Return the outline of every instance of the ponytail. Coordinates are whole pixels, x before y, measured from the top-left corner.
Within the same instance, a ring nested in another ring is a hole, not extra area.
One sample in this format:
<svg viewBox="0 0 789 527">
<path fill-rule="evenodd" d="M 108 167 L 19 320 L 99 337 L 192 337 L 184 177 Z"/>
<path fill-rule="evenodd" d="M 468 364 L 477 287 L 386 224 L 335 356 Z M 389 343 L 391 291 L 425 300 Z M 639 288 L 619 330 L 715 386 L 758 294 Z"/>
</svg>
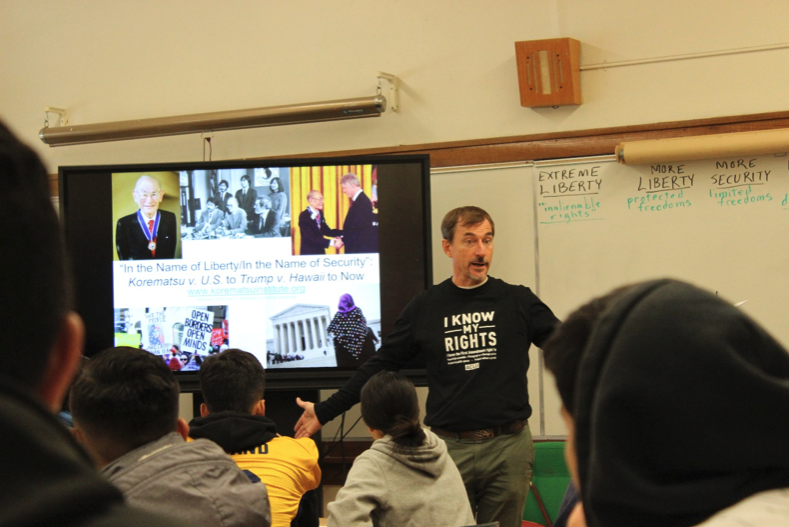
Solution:
<svg viewBox="0 0 789 527">
<path fill-rule="evenodd" d="M 361 394 L 361 410 L 363 418 L 368 427 L 379 430 L 392 437 L 393 442 L 401 447 L 407 448 L 420 446 L 424 443 L 426 436 L 420 422 L 418 401 L 415 388 L 412 382 L 400 373 L 394 372 L 382 371 L 371 377 L 362 389 Z"/>
</svg>

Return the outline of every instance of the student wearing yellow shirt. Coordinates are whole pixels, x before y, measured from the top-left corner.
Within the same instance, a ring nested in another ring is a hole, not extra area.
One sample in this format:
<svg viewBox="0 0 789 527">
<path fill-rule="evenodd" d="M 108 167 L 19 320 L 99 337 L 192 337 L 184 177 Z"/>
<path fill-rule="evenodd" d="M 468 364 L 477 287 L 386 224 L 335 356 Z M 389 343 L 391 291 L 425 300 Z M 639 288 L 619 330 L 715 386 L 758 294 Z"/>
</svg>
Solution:
<svg viewBox="0 0 789 527">
<path fill-rule="evenodd" d="M 305 492 L 316 489 L 320 482 L 321 473 L 318 463 L 318 450 L 314 440 L 307 438 L 295 439 L 278 435 L 275 423 L 265 416 L 265 371 L 255 355 L 237 349 L 230 349 L 205 359 L 199 373 L 201 389 L 205 401 L 201 406 L 201 417 L 193 419 L 190 424 L 190 437 L 211 439 L 230 455 L 242 470 L 260 479 L 267 487 L 272 512 L 272 527 L 288 527 L 298 512 L 300 500 Z"/>
</svg>

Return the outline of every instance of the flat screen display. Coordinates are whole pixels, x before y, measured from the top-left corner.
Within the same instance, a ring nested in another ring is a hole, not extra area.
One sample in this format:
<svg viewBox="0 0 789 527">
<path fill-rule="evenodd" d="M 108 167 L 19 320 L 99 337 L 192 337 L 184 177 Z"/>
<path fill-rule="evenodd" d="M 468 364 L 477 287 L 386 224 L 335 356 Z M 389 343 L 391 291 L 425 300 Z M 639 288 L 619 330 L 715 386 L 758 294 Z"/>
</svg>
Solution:
<svg viewBox="0 0 789 527">
<path fill-rule="evenodd" d="M 160 357 L 176 372 L 185 389 L 196 389 L 196 375 L 205 357 L 233 347 L 255 354 L 266 369 L 270 388 L 336 387 L 379 349 L 382 337 L 392 329 L 397 316 L 412 296 L 430 285 L 429 164 L 426 155 L 295 160 L 236 161 L 147 165 L 60 167 L 61 216 L 75 271 L 77 308 L 88 328 L 88 356 L 110 346 L 138 346 Z"/>
</svg>

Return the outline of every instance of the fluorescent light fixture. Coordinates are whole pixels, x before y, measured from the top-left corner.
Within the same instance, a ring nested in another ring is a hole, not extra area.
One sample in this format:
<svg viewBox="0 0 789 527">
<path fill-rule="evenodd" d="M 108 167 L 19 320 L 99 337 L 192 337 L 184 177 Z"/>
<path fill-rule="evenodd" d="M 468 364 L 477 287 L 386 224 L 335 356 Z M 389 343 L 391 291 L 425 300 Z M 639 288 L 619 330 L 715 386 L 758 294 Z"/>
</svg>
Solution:
<svg viewBox="0 0 789 527">
<path fill-rule="evenodd" d="M 40 130 L 39 137 L 44 143 L 53 146 L 61 146 L 196 133 L 293 124 L 351 119 L 380 116 L 386 109 L 387 103 L 384 95 L 378 94 L 374 96 L 321 102 L 186 115 L 71 126 L 47 127 Z"/>
</svg>

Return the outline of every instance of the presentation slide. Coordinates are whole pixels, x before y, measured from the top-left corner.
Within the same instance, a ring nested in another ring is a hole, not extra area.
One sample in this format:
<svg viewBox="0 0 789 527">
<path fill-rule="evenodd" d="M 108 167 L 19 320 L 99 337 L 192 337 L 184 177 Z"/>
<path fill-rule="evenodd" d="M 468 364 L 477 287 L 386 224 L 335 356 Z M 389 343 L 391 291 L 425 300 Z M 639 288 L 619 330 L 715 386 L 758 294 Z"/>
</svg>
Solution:
<svg viewBox="0 0 789 527">
<path fill-rule="evenodd" d="M 379 255 L 377 251 L 377 189 L 374 164 L 350 167 L 327 167 L 196 170 L 187 172 L 117 173 L 112 175 L 115 254 L 113 264 L 113 300 L 116 345 L 139 346 L 162 357 L 174 371 L 196 371 L 206 356 L 232 347 L 253 353 L 266 368 L 353 368 L 379 345 L 381 310 Z"/>
</svg>

